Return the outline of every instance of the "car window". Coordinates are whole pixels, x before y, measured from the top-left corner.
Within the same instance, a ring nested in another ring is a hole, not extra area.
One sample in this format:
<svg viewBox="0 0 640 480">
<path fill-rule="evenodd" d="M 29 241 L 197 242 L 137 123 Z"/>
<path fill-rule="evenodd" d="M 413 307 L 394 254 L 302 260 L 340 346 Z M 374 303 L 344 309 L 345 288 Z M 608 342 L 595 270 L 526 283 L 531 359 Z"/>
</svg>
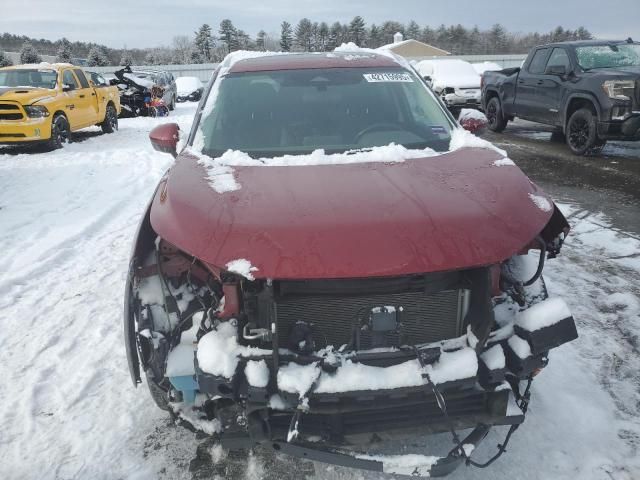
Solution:
<svg viewBox="0 0 640 480">
<path fill-rule="evenodd" d="M 164 87 L 166 84 L 165 80 L 162 74 L 156 74 L 158 75 L 154 75 L 154 82 L 158 85 Z"/>
<path fill-rule="evenodd" d="M 108 83 L 106 79 L 99 74 L 91 71 L 90 75 L 93 82 L 95 86 L 100 87 L 104 86 L 108 86 Z"/>
<path fill-rule="evenodd" d="M 63 84 L 68 86 L 72 89 L 77 89 L 79 86 L 76 79 L 73 74 L 71 70 L 65 70 L 63 73 Z"/>
<path fill-rule="evenodd" d="M 548 48 L 543 48 L 536 51 L 527 69 L 529 73 L 536 74 L 540 74 L 544 72 L 545 65 L 545 61 L 549 50 Z"/>
<path fill-rule="evenodd" d="M 403 145 L 407 148 L 431 148 L 438 151 L 448 151 L 452 126 L 443 110 L 423 82 L 411 72 L 400 68 L 380 69 L 348 68 L 334 68 L 229 74 L 221 80 L 212 113 L 203 119 L 201 126 L 205 138 L 204 153 L 216 157 L 229 149 L 240 150 L 257 157 L 271 157 L 288 154 L 305 154 L 321 148 L 330 153 L 388 145 L 394 143 Z"/>
<path fill-rule="evenodd" d="M 612 44 L 608 45 L 603 45 L 580 47 L 576 48 L 577 58 L 579 66 L 586 70 L 601 68 L 610 68 L 636 66 L 640 66 L 640 44 Z"/>
<path fill-rule="evenodd" d="M 548 67 L 565 66 L 567 73 L 571 68 L 571 63 L 568 54 L 564 48 L 554 48 L 549 58 L 545 71 L 546 71 L 550 68 Z"/>
<path fill-rule="evenodd" d="M 90 86 L 83 71 L 79 69 L 74 69 L 74 72 L 76 76 L 79 81 L 82 88 L 89 88 Z"/>
</svg>

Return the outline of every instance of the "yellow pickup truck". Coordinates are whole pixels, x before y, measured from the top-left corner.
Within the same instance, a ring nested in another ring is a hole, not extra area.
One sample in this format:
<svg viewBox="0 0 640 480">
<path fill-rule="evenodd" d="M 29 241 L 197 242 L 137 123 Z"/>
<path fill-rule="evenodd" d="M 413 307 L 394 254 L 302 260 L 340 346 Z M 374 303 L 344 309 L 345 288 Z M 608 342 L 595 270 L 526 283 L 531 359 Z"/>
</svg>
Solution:
<svg viewBox="0 0 640 480">
<path fill-rule="evenodd" d="M 118 129 L 118 116 L 120 112 L 120 99 L 117 87 L 105 85 L 95 85 L 81 68 L 68 64 L 54 64 L 42 63 L 0 68 L 0 145 L 45 142 L 52 149 L 57 149 L 70 140 L 71 132 L 94 125 L 100 126 L 105 133 L 112 133 Z"/>
</svg>

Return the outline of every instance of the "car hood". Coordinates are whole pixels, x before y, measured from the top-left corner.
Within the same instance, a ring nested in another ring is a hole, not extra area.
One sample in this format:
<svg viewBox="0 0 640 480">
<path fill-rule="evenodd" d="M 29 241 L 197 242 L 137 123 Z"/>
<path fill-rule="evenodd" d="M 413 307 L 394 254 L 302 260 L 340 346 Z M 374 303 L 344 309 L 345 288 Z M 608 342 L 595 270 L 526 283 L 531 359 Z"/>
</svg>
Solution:
<svg viewBox="0 0 640 480">
<path fill-rule="evenodd" d="M 640 66 L 629 66 L 627 67 L 616 67 L 596 69 L 589 70 L 589 72 L 606 76 L 610 75 L 613 76 L 629 76 L 631 73 L 631 76 L 640 76 Z"/>
<path fill-rule="evenodd" d="M 41 89 L 29 87 L 0 87 L 0 101 L 15 101 L 24 105 L 28 105 L 51 97 L 55 95 L 55 90 Z"/>
<path fill-rule="evenodd" d="M 434 87 L 439 88 L 451 87 L 454 88 L 480 88 L 480 76 L 476 75 L 470 75 L 466 76 L 462 75 L 456 76 L 438 76 L 434 77 Z"/>
<path fill-rule="evenodd" d="M 206 180 L 206 171 L 191 153 L 182 153 L 157 190 L 150 212 L 151 224 L 158 235 L 209 264 L 221 268 L 233 260 L 246 259 L 257 269 L 252 275 L 257 278 L 298 279 L 392 276 L 450 270 L 493 264 L 505 260 L 519 251 L 540 233 L 553 214 L 553 204 L 511 161 L 495 162 L 503 156 L 489 149 L 465 148 L 437 156 L 408 160 L 398 163 L 357 163 L 339 165 L 275 166 L 252 166 L 232 167 L 240 190 L 217 193 Z"/>
</svg>

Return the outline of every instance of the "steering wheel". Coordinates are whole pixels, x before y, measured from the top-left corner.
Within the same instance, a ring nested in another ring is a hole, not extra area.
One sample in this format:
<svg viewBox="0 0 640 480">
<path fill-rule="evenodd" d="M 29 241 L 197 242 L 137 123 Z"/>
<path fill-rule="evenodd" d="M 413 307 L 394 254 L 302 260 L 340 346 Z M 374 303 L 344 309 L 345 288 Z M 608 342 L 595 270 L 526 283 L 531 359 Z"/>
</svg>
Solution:
<svg viewBox="0 0 640 480">
<path fill-rule="evenodd" d="M 354 139 L 355 143 L 359 143 L 362 137 L 367 134 L 372 132 L 381 131 L 402 130 L 400 124 L 388 122 L 379 122 L 373 124 L 366 127 L 356 134 Z"/>
</svg>

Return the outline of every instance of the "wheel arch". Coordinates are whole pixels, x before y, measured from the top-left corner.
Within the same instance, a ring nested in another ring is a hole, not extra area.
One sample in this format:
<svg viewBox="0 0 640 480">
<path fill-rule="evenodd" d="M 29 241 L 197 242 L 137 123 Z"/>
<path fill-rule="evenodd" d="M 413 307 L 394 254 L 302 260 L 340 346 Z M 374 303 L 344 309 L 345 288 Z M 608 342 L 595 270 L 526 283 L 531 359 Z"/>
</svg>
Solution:
<svg viewBox="0 0 640 480">
<path fill-rule="evenodd" d="M 566 131 L 566 127 L 571 116 L 576 111 L 582 108 L 590 108 L 598 120 L 601 116 L 601 111 L 600 106 L 596 98 L 589 94 L 585 93 L 575 93 L 568 97 L 565 108 L 564 115 L 563 127 Z"/>
</svg>

